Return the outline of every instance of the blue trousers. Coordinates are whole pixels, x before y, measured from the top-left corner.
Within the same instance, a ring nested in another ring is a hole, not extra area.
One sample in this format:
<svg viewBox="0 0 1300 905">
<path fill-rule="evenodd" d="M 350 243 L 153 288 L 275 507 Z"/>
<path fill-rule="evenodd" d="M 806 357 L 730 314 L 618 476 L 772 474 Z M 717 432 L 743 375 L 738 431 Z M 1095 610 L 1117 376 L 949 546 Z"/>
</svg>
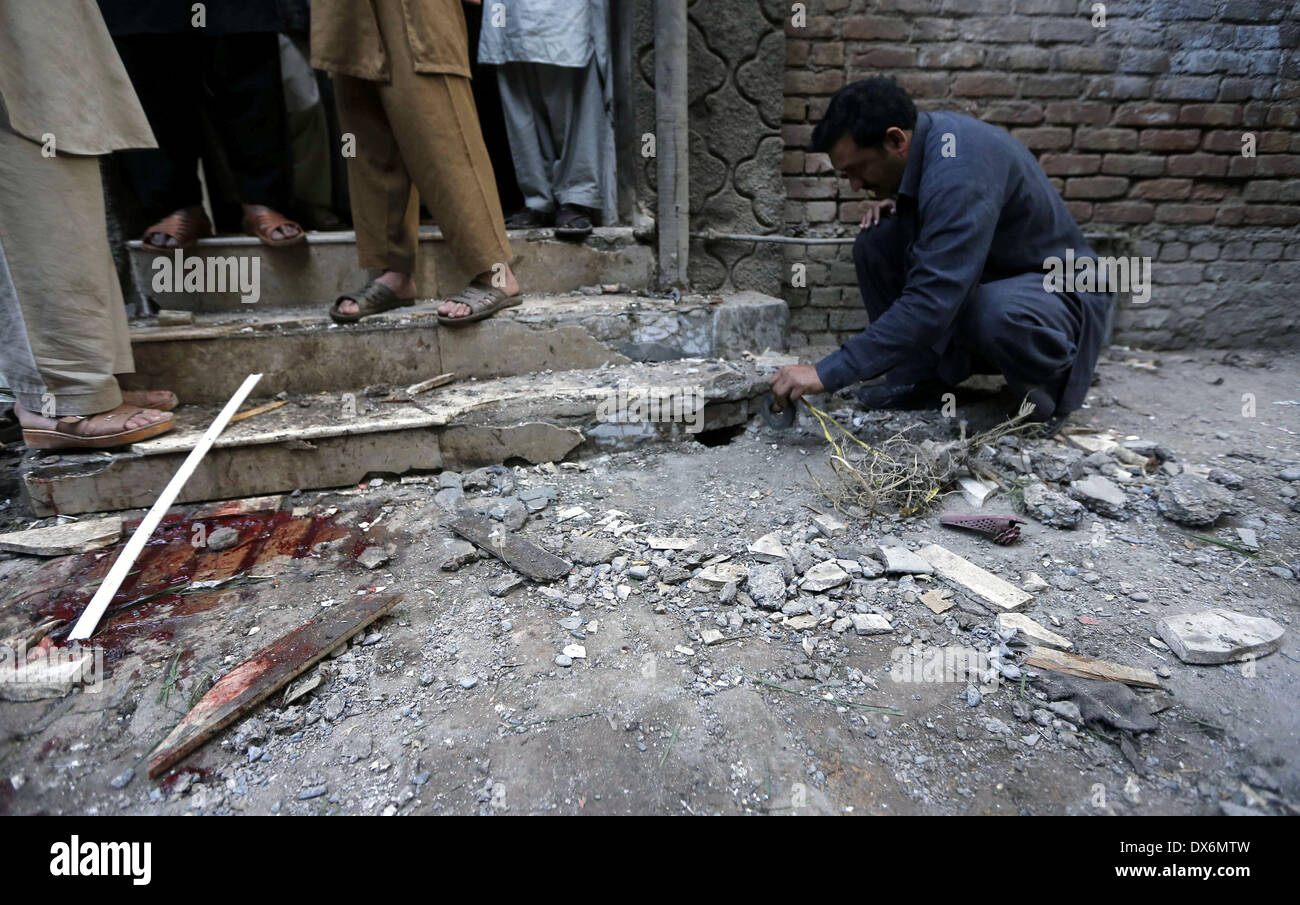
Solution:
<svg viewBox="0 0 1300 905">
<path fill-rule="evenodd" d="M 1058 403 L 1078 354 L 1084 318 L 1081 300 L 1071 294 L 1045 291 L 1042 273 L 1027 273 L 980 283 L 961 304 L 952 339 L 940 352 L 929 345 L 917 349 L 912 360 L 886 373 L 887 384 L 908 384 L 935 379 L 954 385 L 974 374 L 1003 374 L 1017 396 L 1035 387 L 1045 389 Z M 897 217 L 888 217 L 859 233 L 852 250 L 862 299 L 870 320 L 878 319 L 903 293 L 910 258 L 905 223 Z"/>
</svg>

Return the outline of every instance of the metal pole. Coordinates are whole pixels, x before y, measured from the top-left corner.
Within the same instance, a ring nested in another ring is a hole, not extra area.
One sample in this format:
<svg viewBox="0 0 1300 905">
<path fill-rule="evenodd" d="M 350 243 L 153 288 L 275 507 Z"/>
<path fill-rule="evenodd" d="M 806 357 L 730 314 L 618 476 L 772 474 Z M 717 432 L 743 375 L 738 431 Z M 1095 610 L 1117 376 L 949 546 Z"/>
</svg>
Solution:
<svg viewBox="0 0 1300 905">
<path fill-rule="evenodd" d="M 661 284 L 682 287 L 687 285 L 689 254 L 689 133 L 687 81 L 687 0 L 655 0 L 655 56 L 656 136 L 659 266 Z"/>
</svg>

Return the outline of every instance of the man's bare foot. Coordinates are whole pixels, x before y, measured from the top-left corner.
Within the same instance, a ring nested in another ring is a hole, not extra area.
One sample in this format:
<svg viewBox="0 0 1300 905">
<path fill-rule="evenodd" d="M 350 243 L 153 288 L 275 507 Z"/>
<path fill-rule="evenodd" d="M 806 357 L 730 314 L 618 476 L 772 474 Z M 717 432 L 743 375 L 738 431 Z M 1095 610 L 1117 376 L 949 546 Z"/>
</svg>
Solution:
<svg viewBox="0 0 1300 905">
<path fill-rule="evenodd" d="M 440 315 L 454 318 L 467 316 L 472 313 L 472 309 L 466 304 L 447 301 L 437 310 Z M 521 292 L 517 279 L 508 264 L 504 266 L 504 283 L 498 286 L 507 296 L 512 296 Z M 490 288 L 494 286 L 493 279 L 494 271 L 487 271 L 475 277 L 470 283 Z"/>
<path fill-rule="evenodd" d="M 298 224 L 292 221 L 287 220 L 267 233 L 268 237 L 274 240 L 282 240 L 294 238 L 302 234 L 302 229 Z M 266 212 L 276 213 L 269 206 L 257 204 L 242 204 L 243 214 L 245 224 L 256 214 Z"/>
<path fill-rule="evenodd" d="M 390 270 L 386 270 L 375 280 L 394 292 L 402 300 L 414 299 L 418 296 L 412 275 Z M 338 304 L 338 312 L 345 315 L 356 315 L 360 310 L 357 302 L 351 299 L 345 299 Z"/>
<path fill-rule="evenodd" d="M 151 409 L 163 412 L 169 411 L 179 404 L 179 400 L 171 390 L 122 390 L 121 394 L 124 404 L 132 405 L 144 409 Z"/>
</svg>

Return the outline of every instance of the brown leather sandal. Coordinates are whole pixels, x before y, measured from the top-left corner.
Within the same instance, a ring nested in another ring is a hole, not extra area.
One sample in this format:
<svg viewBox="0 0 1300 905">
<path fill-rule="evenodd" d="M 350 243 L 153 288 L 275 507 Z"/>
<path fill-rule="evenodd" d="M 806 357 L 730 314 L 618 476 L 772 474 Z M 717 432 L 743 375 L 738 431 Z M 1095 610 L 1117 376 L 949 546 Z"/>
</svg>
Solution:
<svg viewBox="0 0 1300 905">
<path fill-rule="evenodd" d="M 117 447 L 139 442 L 175 428 L 174 418 L 169 414 L 155 423 L 132 429 L 125 428 L 126 421 L 145 409 L 125 403 L 109 411 L 89 416 L 66 416 L 56 419 L 56 429 L 24 428 L 22 432 L 24 445 L 31 449 L 55 450 L 68 449 L 99 449 Z M 118 430 L 105 434 L 88 432 L 96 423 L 100 425 L 119 426 Z"/>
<path fill-rule="evenodd" d="M 463 304 L 471 308 L 471 313 L 460 317 L 438 314 L 438 320 L 441 325 L 453 326 L 474 322 L 490 317 L 501 310 L 522 304 L 522 293 L 509 296 L 499 288 L 470 283 L 461 293 L 446 300 L 448 303 Z"/>
<path fill-rule="evenodd" d="M 301 225 L 270 208 L 248 213 L 244 216 L 242 227 L 247 234 L 257 237 L 263 244 L 272 247 L 283 247 L 299 244 L 306 241 L 306 234 Z M 297 235 L 286 238 L 274 238 L 271 233 L 283 226 L 292 226 L 298 230 Z"/>
<path fill-rule="evenodd" d="M 142 238 L 142 248 L 156 254 L 170 254 L 177 249 L 186 249 L 194 247 L 198 240 L 212 236 L 212 227 L 205 213 L 192 214 L 184 211 L 176 211 L 157 222 L 144 231 Z M 150 237 L 156 234 L 161 234 L 176 239 L 178 245 L 171 247 L 156 245 L 149 241 Z"/>
<path fill-rule="evenodd" d="M 373 280 L 368 284 L 359 290 L 341 295 L 335 300 L 329 311 L 330 318 L 340 324 L 354 323 L 364 317 L 403 307 L 415 305 L 415 299 L 400 299 L 393 290 L 377 280 Z M 360 310 L 354 314 L 345 314 L 340 311 L 340 305 L 346 300 L 354 301 Z"/>
<path fill-rule="evenodd" d="M 129 391 L 124 389 L 121 393 L 124 403 L 144 409 L 150 409 L 164 412 L 173 410 L 180 403 L 176 393 L 169 391 L 145 390 Z M 166 393 L 166 397 L 151 399 L 150 395 Z"/>
</svg>

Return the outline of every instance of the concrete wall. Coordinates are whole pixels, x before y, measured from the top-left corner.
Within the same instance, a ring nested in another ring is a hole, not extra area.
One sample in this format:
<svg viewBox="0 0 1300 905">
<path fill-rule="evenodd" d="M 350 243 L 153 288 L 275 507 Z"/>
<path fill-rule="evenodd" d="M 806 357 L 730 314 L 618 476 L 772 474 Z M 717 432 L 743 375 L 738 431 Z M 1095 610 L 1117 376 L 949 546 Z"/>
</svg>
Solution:
<svg viewBox="0 0 1300 905">
<path fill-rule="evenodd" d="M 688 3 L 689 31 L 690 196 L 692 230 L 752 234 L 783 232 L 785 189 L 781 174 L 783 81 L 786 37 L 783 28 L 789 4 L 776 0 L 692 0 Z M 779 294 L 784 267 L 779 247 L 741 242 L 704 242 L 692 241 L 689 277 L 696 289 L 746 289 Z M 635 44 L 638 135 L 654 132 L 653 0 L 637 0 Z M 655 207 L 655 160 L 642 157 L 637 181 L 639 203 L 653 216 Z"/>
<path fill-rule="evenodd" d="M 825 168 L 825 157 L 802 152 L 835 89 L 876 73 L 896 76 L 923 110 L 958 110 L 1004 126 L 1035 152 L 1086 232 L 1109 235 L 1108 251 L 1152 256 L 1155 291 L 1146 306 L 1123 305 L 1116 321 L 1115 341 L 1164 348 L 1192 345 L 1296 345 L 1300 340 L 1300 309 L 1294 291 L 1300 271 L 1300 72 L 1300 6 L 1275 0 L 1131 0 L 1107 3 L 1105 28 L 1094 25 L 1093 0 L 807 0 L 807 20 L 800 28 L 787 16 L 784 127 L 787 230 L 829 235 L 855 232 L 862 203 Z M 807 288 L 785 287 L 796 342 L 835 342 L 866 326 L 847 249 L 791 247 L 786 262 L 808 264 Z M 1256 157 L 1242 156 L 1243 134 L 1254 135 Z"/>
</svg>

